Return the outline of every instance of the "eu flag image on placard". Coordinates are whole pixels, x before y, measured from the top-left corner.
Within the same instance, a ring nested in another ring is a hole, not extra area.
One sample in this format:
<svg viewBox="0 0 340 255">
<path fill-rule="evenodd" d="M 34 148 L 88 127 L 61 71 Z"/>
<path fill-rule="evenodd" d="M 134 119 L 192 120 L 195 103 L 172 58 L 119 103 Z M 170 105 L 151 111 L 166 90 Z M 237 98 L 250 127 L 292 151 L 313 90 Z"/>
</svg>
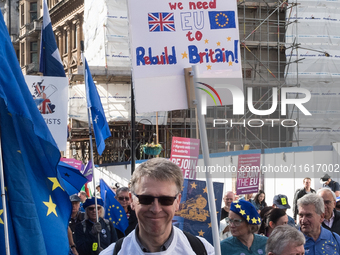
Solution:
<svg viewBox="0 0 340 255">
<path fill-rule="evenodd" d="M 235 17 L 235 12 L 233 11 L 210 11 L 209 14 L 210 28 L 213 29 L 219 29 L 236 28 Z"/>
</svg>

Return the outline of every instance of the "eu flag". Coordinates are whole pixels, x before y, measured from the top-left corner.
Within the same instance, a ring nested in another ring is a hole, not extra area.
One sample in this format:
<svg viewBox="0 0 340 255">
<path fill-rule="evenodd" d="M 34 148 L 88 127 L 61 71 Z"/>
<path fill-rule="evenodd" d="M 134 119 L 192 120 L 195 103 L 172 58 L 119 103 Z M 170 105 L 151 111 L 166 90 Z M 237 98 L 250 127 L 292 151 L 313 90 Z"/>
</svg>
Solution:
<svg viewBox="0 0 340 255">
<path fill-rule="evenodd" d="M 124 209 L 120 204 L 115 198 L 115 195 L 112 189 L 106 184 L 104 180 L 100 179 L 100 186 L 101 198 L 103 199 L 104 203 L 105 214 L 105 218 L 113 222 L 114 227 L 118 229 L 123 233 L 124 233 L 129 224 L 126 214 Z"/>
<path fill-rule="evenodd" d="M 92 76 L 88 64 L 85 58 L 85 79 L 86 87 L 87 105 L 91 110 L 92 122 L 94 130 L 95 137 L 98 154 L 101 155 L 105 148 L 105 139 L 111 136 L 110 130 L 108 125 L 98 92 L 92 78 Z"/>
<path fill-rule="evenodd" d="M 184 179 L 184 187 L 182 193 L 181 201 L 179 209 L 175 214 L 175 216 L 173 220 L 173 224 L 178 227 L 182 230 L 190 233 L 196 236 L 199 236 L 204 238 L 213 245 L 211 222 L 208 202 L 206 181 L 201 181 L 188 179 Z M 223 183 L 214 182 L 213 185 L 214 193 L 216 201 L 217 214 L 217 218 L 220 218 L 221 203 L 222 199 L 223 187 Z"/>
<path fill-rule="evenodd" d="M 51 20 L 50 19 L 49 12 L 47 4 L 47 0 L 43 0 L 43 21 L 41 33 L 41 37 L 40 60 L 40 64 L 39 71 L 45 76 L 66 77 L 61 58 L 57 46 L 52 28 Z"/>
<path fill-rule="evenodd" d="M 56 169 L 60 156 L 60 152 L 51 134 L 34 101 L 25 81 L 4 22 L 2 14 L 0 14 L 0 58 L 2 62 L 0 66 L 0 126 L 2 154 L 5 186 L 7 191 L 7 211 L 11 254 L 30 255 L 50 255 L 59 254 L 64 255 L 68 254 L 69 248 L 67 234 L 68 219 L 71 213 L 71 205 L 68 194 L 62 189 L 59 183 Z M 4 238 L 4 232 L 0 230 L 0 243 Z M 3 221 L 2 215 L 0 215 L 1 220 Z"/>
<path fill-rule="evenodd" d="M 72 195 L 79 192 L 82 188 L 84 184 L 88 181 L 86 177 L 82 175 L 82 174 L 79 170 L 72 166 L 64 162 L 60 161 L 57 168 L 62 180 L 62 186 L 64 186 L 66 191 L 69 195 Z"/>
<path fill-rule="evenodd" d="M 209 11 L 208 14 L 209 14 L 210 28 L 211 29 L 219 29 L 236 28 L 235 17 L 235 12 L 233 11 Z"/>
</svg>

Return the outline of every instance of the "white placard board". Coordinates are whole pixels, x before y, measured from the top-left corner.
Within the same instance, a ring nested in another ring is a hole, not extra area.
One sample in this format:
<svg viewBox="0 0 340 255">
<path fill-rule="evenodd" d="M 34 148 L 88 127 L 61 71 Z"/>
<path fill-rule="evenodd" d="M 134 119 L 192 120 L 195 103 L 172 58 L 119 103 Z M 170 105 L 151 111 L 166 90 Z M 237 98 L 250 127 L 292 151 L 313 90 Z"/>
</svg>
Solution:
<svg viewBox="0 0 340 255">
<path fill-rule="evenodd" d="M 241 82 L 235 85 L 242 88 L 241 57 L 240 51 L 237 6 L 237 1 L 214 0 L 210 1 L 182 1 L 178 2 L 153 0 L 128 0 L 130 39 L 130 43 L 136 104 L 136 111 L 144 112 L 183 109 L 187 109 L 187 101 L 184 77 L 184 69 L 193 65 L 198 65 L 201 78 L 238 78 Z"/>
<path fill-rule="evenodd" d="M 44 119 L 53 137 L 57 144 L 60 151 L 66 151 L 67 137 L 67 118 L 68 96 L 68 77 L 31 76 L 25 75 L 25 80 L 34 99 L 38 108 Z"/>
</svg>

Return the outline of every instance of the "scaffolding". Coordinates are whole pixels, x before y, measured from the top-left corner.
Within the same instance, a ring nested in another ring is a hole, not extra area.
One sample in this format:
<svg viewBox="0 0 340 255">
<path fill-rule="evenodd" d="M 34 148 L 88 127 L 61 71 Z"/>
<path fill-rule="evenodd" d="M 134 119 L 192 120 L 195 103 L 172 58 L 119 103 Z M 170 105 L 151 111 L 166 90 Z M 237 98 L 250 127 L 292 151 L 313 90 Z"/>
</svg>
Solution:
<svg viewBox="0 0 340 255">
<path fill-rule="evenodd" d="M 285 41 L 286 21 L 286 12 L 291 6 L 286 1 L 260 0 L 245 1 L 238 2 L 238 12 L 242 62 L 242 69 L 245 99 L 248 97 L 247 89 L 252 88 L 254 108 L 260 110 L 270 109 L 272 104 L 272 88 L 278 88 L 277 100 L 278 106 L 275 112 L 266 116 L 254 116 L 249 110 L 242 116 L 233 115 L 233 106 L 208 107 L 206 118 L 207 133 L 210 153 L 222 152 L 242 149 L 247 143 L 250 149 L 263 149 L 277 147 L 292 147 L 294 127 L 285 127 L 280 124 L 282 120 L 290 117 L 281 115 L 281 107 L 280 88 L 286 86 L 285 79 L 285 68 L 287 68 L 287 62 L 293 62 L 292 58 L 286 61 L 286 45 Z M 160 156 L 169 158 L 171 151 L 171 141 L 173 136 L 197 138 L 195 109 L 169 111 L 167 125 L 159 126 L 159 141 L 164 149 Z M 110 123 L 112 136 L 106 140 L 106 149 L 102 157 L 95 156 L 96 163 L 101 164 L 114 162 L 131 161 L 130 149 L 131 132 L 130 123 L 124 122 Z M 147 156 L 140 153 L 140 145 L 153 139 L 155 135 L 155 126 L 137 123 L 136 141 L 137 145 L 136 151 L 137 159 L 143 159 Z M 76 140 L 82 138 L 82 133 L 87 133 L 83 130 L 78 122 L 72 129 L 72 136 L 70 140 L 70 147 L 76 147 L 75 151 L 79 151 L 79 160 L 86 160 L 87 154 L 85 149 L 89 142 Z M 258 123 L 264 122 L 263 127 L 259 128 L 246 125 L 236 125 L 232 127 L 228 125 L 213 127 L 213 119 L 231 119 L 235 122 L 247 122 L 251 119 L 256 119 Z M 278 121 L 272 122 L 265 119 L 274 119 Z M 247 104 L 244 109 L 248 109 Z"/>
</svg>

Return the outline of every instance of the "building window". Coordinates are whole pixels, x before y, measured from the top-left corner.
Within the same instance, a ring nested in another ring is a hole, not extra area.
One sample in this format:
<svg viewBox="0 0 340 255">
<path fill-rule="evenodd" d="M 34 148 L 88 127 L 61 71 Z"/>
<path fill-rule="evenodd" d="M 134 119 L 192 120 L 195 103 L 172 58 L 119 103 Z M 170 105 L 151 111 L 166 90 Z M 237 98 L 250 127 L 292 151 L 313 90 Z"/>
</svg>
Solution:
<svg viewBox="0 0 340 255">
<path fill-rule="evenodd" d="M 31 2 L 30 5 L 30 22 L 34 22 L 32 21 L 37 20 L 38 16 L 37 18 L 37 2 Z"/>
<path fill-rule="evenodd" d="M 21 21 L 21 26 L 24 26 L 25 24 L 25 14 L 24 7 L 23 3 L 20 7 Z"/>
<path fill-rule="evenodd" d="M 69 32 L 65 31 L 64 36 L 64 44 L 65 48 L 64 46 L 64 52 L 65 54 L 68 53 L 68 33 Z"/>
<path fill-rule="evenodd" d="M 31 63 L 38 63 L 38 43 L 36 42 L 30 42 L 30 59 Z"/>
<path fill-rule="evenodd" d="M 73 49 L 76 49 L 77 47 L 77 25 L 75 25 L 74 28 L 74 36 L 73 45 Z"/>
</svg>

